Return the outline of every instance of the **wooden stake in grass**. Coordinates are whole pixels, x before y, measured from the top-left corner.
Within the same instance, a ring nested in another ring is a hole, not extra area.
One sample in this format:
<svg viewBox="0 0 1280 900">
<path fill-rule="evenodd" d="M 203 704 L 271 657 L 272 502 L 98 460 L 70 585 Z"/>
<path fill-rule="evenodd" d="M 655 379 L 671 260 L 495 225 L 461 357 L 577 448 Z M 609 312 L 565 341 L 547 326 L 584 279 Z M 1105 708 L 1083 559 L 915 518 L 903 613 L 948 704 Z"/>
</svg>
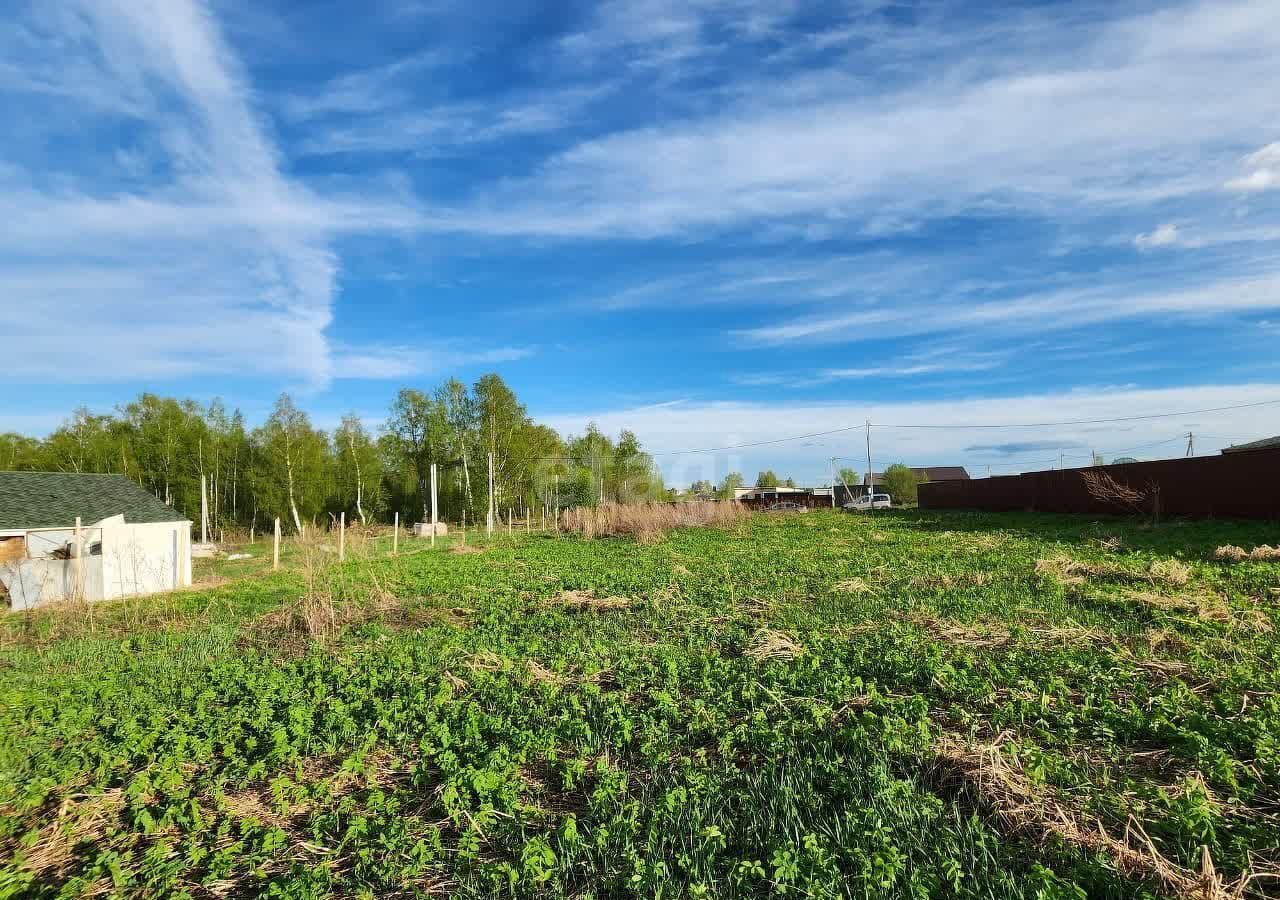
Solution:
<svg viewBox="0 0 1280 900">
<path fill-rule="evenodd" d="M 280 520 L 277 516 L 274 521 L 273 559 L 273 570 L 277 570 L 279 567 L 280 529 Z"/>
<path fill-rule="evenodd" d="M 398 554 L 398 541 L 399 519 L 399 514 L 397 511 L 394 515 L 393 534 L 393 556 Z"/>
<path fill-rule="evenodd" d="M 345 559 L 345 511 L 340 512 L 340 529 L 339 552 L 339 560 L 342 561 Z"/>
</svg>

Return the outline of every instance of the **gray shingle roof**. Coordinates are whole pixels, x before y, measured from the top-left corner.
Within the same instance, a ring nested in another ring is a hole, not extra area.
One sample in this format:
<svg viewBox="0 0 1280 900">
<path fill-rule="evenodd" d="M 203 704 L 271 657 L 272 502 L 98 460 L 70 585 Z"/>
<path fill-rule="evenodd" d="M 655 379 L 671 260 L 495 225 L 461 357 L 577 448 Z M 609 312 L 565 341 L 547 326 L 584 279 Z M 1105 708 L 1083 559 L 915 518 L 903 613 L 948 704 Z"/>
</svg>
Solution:
<svg viewBox="0 0 1280 900">
<path fill-rule="evenodd" d="M 122 513 L 128 523 L 181 521 L 187 518 L 123 475 L 1 471 L 0 476 L 0 530 L 72 526 L 77 515 L 86 524 Z"/>
</svg>

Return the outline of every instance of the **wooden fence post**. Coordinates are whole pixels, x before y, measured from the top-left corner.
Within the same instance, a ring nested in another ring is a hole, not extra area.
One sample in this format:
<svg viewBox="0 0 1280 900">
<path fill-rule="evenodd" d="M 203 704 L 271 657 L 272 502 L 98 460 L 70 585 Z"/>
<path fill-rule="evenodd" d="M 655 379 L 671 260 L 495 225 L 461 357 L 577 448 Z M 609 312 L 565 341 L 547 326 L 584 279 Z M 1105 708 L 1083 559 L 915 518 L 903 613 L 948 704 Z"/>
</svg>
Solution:
<svg viewBox="0 0 1280 900">
<path fill-rule="evenodd" d="M 431 546 L 434 548 L 436 544 L 436 536 L 438 517 L 437 488 L 437 468 L 435 463 L 431 463 L 431 525 L 432 529 L 431 538 Z"/>
<path fill-rule="evenodd" d="M 84 600 L 83 538 L 82 533 L 82 521 L 80 516 L 76 516 L 74 528 L 76 563 L 75 568 L 75 591 L 77 600 Z"/>
</svg>

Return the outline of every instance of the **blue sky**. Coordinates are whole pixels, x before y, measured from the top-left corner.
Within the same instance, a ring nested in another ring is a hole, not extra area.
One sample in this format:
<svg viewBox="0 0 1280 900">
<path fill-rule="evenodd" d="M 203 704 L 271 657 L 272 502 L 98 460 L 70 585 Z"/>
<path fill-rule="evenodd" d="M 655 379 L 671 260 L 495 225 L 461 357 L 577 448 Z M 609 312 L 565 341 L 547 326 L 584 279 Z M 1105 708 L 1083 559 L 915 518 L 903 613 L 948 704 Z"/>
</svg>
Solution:
<svg viewBox="0 0 1280 900">
<path fill-rule="evenodd" d="M 998 425 L 1193 410 L 1280 398 L 1280 8 L 1275 2 L 1002 4 L 668 0 L 550 4 L 392 0 L 253 3 L 237 0 L 11 0 L 0 31 L 0 192 L 5 390 L 0 427 L 43 433 L 79 404 L 106 410 L 143 389 L 206 399 L 220 395 L 255 419 L 287 388 L 325 425 L 350 409 L 377 421 L 397 387 L 500 371 L 539 417 L 562 429 L 634 427 L 649 447 L 666 450 L 755 442 L 864 422 Z M 1009 472 L 1064 454 L 1178 452 L 1177 434 L 1198 431 L 1200 450 L 1280 430 L 1280 405 L 1094 426 L 876 431 L 877 457 Z M 662 457 L 673 481 L 767 467 L 814 482 L 834 455 L 865 456 L 860 435 L 851 433 L 721 454 Z"/>
</svg>

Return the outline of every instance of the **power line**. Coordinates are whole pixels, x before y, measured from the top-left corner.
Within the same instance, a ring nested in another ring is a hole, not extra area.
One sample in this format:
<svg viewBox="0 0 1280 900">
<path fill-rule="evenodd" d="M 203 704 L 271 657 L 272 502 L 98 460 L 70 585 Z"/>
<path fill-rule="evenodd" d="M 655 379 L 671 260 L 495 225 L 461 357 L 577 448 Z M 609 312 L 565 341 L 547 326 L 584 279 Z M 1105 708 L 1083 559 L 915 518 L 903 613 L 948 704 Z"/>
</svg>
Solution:
<svg viewBox="0 0 1280 900">
<path fill-rule="evenodd" d="M 993 424 L 888 424 L 872 423 L 871 428 L 934 429 L 1005 429 L 1055 427 L 1079 425 L 1106 424 L 1177 417 L 1260 407 L 1280 404 L 1280 398 L 1269 400 L 1201 409 L 1120 417 L 1055 421 L 1049 422 Z M 864 428 L 865 423 L 787 437 L 717 447 L 677 450 L 648 451 L 650 456 L 679 455 L 718 452 L 764 446 L 848 432 Z"/>
<path fill-rule="evenodd" d="M 1101 424 L 1117 423 L 1194 415 L 1280 404 L 1280 398 L 1263 401 L 1194 410 L 1109 418 L 1085 419 L 1048 422 L 1005 424 L 878 424 L 873 426 L 884 428 L 945 429 L 1016 428 L 1056 427 L 1074 425 Z"/>
</svg>

